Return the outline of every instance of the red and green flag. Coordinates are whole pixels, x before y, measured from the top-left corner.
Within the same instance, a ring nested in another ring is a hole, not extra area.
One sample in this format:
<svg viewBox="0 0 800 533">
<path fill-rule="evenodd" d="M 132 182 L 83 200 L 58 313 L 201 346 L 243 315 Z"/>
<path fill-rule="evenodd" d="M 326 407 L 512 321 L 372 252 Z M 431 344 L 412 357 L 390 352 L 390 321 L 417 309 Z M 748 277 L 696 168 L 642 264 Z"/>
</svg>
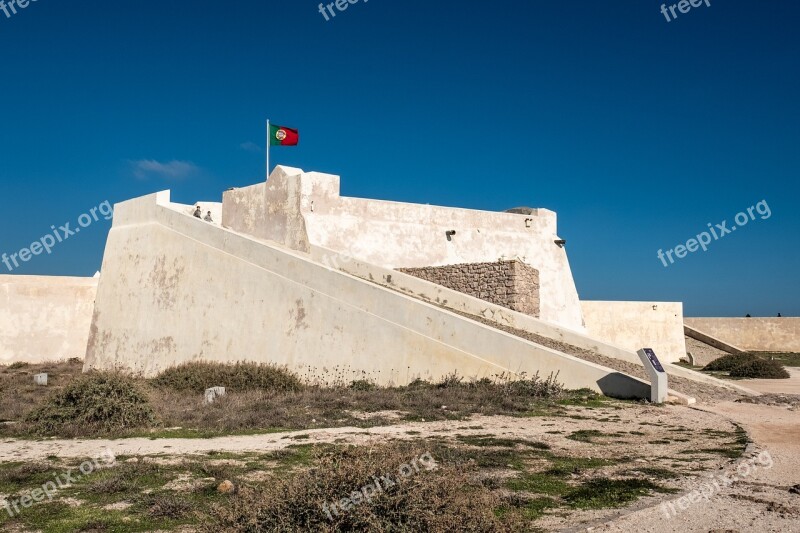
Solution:
<svg viewBox="0 0 800 533">
<path fill-rule="evenodd" d="M 296 146 L 299 142 L 299 134 L 298 130 L 282 126 L 270 125 L 269 128 L 269 146 Z"/>
</svg>

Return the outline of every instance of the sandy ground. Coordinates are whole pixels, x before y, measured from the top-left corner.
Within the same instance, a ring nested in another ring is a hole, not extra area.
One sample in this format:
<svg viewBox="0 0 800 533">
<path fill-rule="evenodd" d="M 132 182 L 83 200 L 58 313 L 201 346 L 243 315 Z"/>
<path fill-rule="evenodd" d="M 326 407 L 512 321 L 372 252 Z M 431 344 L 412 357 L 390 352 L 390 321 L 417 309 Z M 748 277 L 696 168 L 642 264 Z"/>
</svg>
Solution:
<svg viewBox="0 0 800 533">
<path fill-rule="evenodd" d="M 720 480 L 719 474 L 736 473 L 736 468 L 728 468 L 716 473 L 714 480 L 697 479 L 695 489 L 701 491 L 705 490 L 711 494 L 709 500 L 701 499 L 694 504 L 687 499 L 680 503 L 675 496 L 668 499 L 673 507 L 658 505 L 628 514 L 623 517 L 595 527 L 592 531 L 619 532 L 639 531 L 651 533 L 694 532 L 742 533 L 749 532 L 800 532 L 800 495 L 790 493 L 788 488 L 800 483 L 800 410 L 797 406 L 748 404 L 744 403 L 723 402 L 712 406 L 699 406 L 704 412 L 718 414 L 742 425 L 755 443 L 757 460 L 751 468 L 742 467 L 741 472 L 749 471 L 747 476 L 736 475 L 737 481 L 727 487 Z M 721 489 L 712 493 L 706 487 L 713 487 L 716 480 Z M 681 503 L 686 507 L 682 511 Z"/>
<path fill-rule="evenodd" d="M 800 395 L 800 368 L 794 367 L 785 367 L 791 377 L 790 379 L 769 380 L 765 379 L 758 379 L 738 380 L 737 384 L 762 393 L 778 393 Z"/>
</svg>

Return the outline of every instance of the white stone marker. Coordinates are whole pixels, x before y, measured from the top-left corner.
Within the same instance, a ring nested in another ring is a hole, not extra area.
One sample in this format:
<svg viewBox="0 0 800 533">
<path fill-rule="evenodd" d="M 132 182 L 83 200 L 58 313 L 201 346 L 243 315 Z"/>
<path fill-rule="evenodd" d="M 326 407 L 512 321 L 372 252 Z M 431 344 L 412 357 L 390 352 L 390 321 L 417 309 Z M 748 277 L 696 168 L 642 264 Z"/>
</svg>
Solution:
<svg viewBox="0 0 800 533">
<path fill-rule="evenodd" d="M 663 403 L 667 400 L 668 382 L 667 374 L 664 369 L 653 350 L 650 348 L 643 348 L 637 352 L 651 381 L 651 402 L 656 403 Z"/>
<path fill-rule="evenodd" d="M 205 390 L 205 403 L 210 404 L 214 402 L 217 397 L 222 397 L 226 395 L 226 391 L 225 387 L 213 387 Z"/>
<path fill-rule="evenodd" d="M 34 383 L 39 386 L 47 386 L 48 382 L 48 374 L 46 373 L 40 373 L 42 374 L 38 374 L 34 375 Z"/>
</svg>

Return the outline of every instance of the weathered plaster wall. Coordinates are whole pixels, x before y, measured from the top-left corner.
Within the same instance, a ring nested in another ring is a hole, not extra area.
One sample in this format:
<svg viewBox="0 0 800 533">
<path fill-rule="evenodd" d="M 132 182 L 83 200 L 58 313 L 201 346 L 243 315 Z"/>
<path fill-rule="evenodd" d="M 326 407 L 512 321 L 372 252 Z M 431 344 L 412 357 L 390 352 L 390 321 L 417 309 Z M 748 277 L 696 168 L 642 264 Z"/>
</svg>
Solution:
<svg viewBox="0 0 800 533">
<path fill-rule="evenodd" d="M 667 362 L 678 362 L 686 353 L 683 323 L 683 304 L 678 302 L 649 302 L 581 301 L 587 329 L 590 335 L 633 351 L 646 347 L 652 348 L 660 359 Z"/>
<path fill-rule="evenodd" d="M 499 261 L 491 263 L 464 264 L 422 268 L 398 269 L 399 271 L 423 279 L 513 310 L 521 312 L 535 317 L 539 317 L 539 275 L 537 270 L 519 261 Z"/>
<path fill-rule="evenodd" d="M 620 396 L 647 396 L 650 387 L 638 380 L 519 339 L 440 308 L 314 262 L 307 255 L 206 224 L 170 207 L 168 191 L 116 205 L 114 223 L 109 236 L 84 368 L 126 368 L 149 376 L 175 364 L 198 359 L 226 362 L 242 360 L 282 363 L 295 370 L 342 368 L 356 378 L 363 372 L 380 383 L 406 383 L 416 377 L 435 379 L 454 371 L 475 378 L 503 372 L 558 373 L 568 387 L 587 387 Z"/>
<path fill-rule="evenodd" d="M 0 364 L 19 362 L 35 363 L 68 359 L 72 357 L 84 357 L 97 287 L 98 280 L 93 278 L 1 275 L 0 280 Z"/>
<path fill-rule="evenodd" d="M 324 247 L 385 268 L 412 268 L 518 259 L 539 271 L 540 293 L 540 318 L 581 332 L 583 328 L 581 309 L 565 249 L 554 243 L 558 239 L 555 212 L 539 208 L 530 215 L 491 212 L 344 197 L 339 195 L 340 177 L 285 167 L 277 167 L 264 187 L 255 187 L 227 192 L 224 196 L 223 225 L 236 231 L 275 241 L 300 251 L 310 252 L 313 247 Z M 255 205 L 261 200 L 267 205 L 263 209 Z M 456 231 L 448 239 L 447 231 Z M 263 212 L 263 221 L 257 221 Z"/>
<path fill-rule="evenodd" d="M 800 352 L 800 318 L 793 317 L 783 318 L 685 318 L 685 323 L 691 327 L 701 331 L 746 351 Z"/>
</svg>

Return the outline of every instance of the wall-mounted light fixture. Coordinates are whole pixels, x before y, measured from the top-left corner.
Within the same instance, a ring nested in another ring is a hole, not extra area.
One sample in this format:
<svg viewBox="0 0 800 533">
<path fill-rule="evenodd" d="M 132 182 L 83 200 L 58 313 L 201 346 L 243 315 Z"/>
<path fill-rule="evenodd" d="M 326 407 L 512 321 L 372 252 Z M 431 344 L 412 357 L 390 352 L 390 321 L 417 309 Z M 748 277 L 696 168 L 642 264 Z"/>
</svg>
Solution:
<svg viewBox="0 0 800 533">
<path fill-rule="evenodd" d="M 530 228 L 533 219 L 531 218 L 526 218 L 525 221 L 525 226 L 526 228 Z"/>
<path fill-rule="evenodd" d="M 652 308 L 654 311 L 658 309 L 658 306 L 657 305 L 653 305 Z"/>
<path fill-rule="evenodd" d="M 562 239 L 560 239 L 554 241 L 556 245 L 557 245 L 561 248 L 563 248 L 566 244 L 566 240 Z"/>
<path fill-rule="evenodd" d="M 446 232 L 446 237 L 448 241 L 451 241 L 453 236 L 456 235 L 456 231 L 454 230 L 449 230 L 447 231 Z"/>
</svg>

